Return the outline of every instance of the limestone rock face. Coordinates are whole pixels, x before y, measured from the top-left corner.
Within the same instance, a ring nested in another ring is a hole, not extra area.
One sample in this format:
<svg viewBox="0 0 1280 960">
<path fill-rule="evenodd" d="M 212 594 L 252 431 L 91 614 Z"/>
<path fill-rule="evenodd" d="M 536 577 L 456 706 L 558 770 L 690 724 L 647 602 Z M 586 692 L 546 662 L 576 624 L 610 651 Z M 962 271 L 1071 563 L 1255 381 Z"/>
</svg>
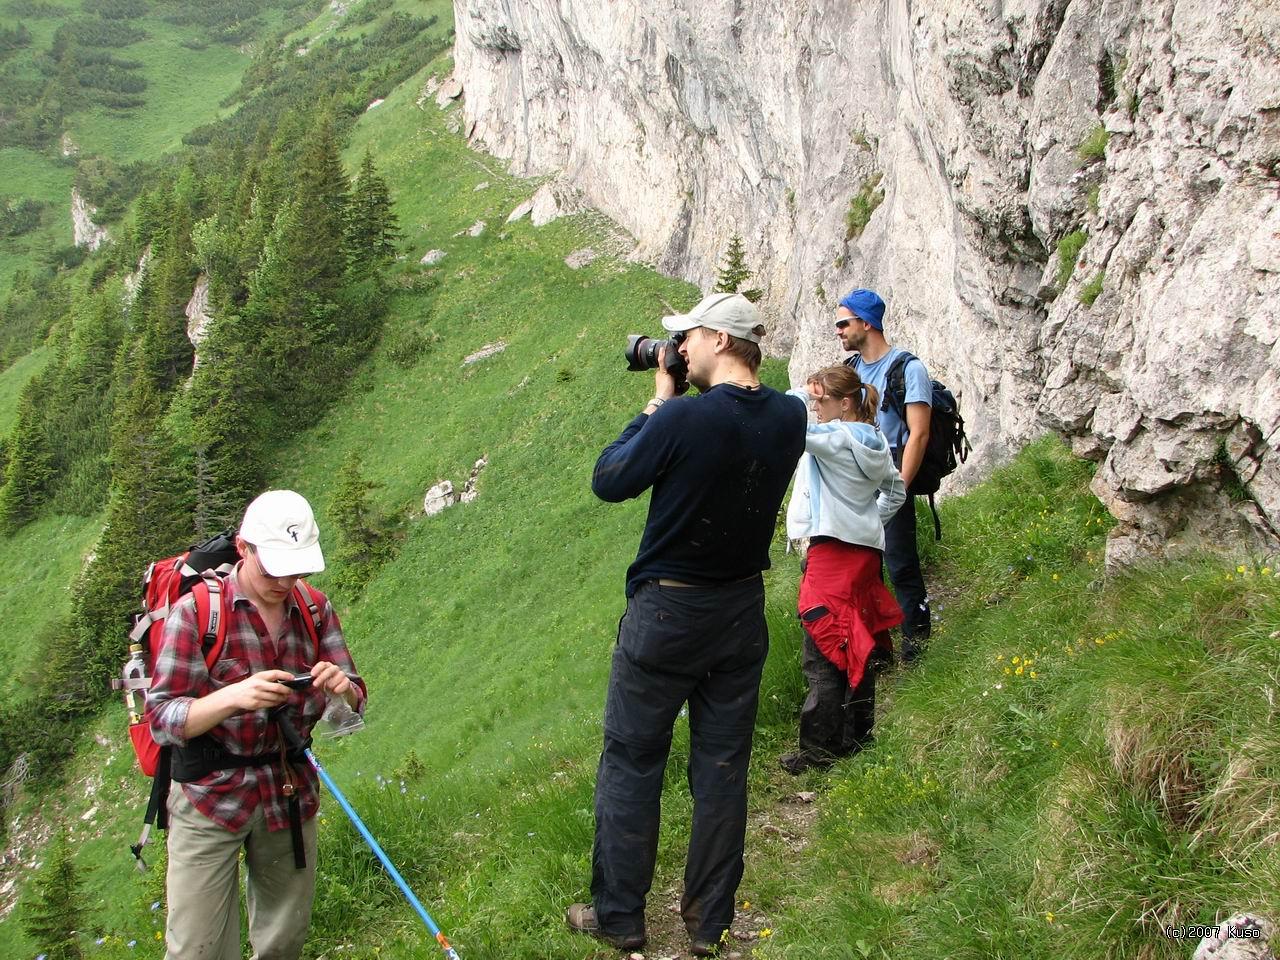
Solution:
<svg viewBox="0 0 1280 960">
<path fill-rule="evenodd" d="M 71 210 L 73 225 L 73 242 L 76 247 L 86 247 L 91 251 L 96 251 L 102 243 L 109 239 L 108 230 L 93 223 L 92 216 L 98 211 L 79 194 L 77 189 L 73 187 L 71 197 Z"/>
<path fill-rule="evenodd" d="M 209 276 L 203 273 L 198 276 L 192 295 L 187 304 L 184 311 L 187 318 L 187 337 L 195 349 L 193 367 L 193 372 L 200 364 L 199 350 L 206 337 L 212 318 L 208 312 Z"/>
<path fill-rule="evenodd" d="M 741 234 L 770 329 L 766 348 L 790 354 L 793 381 L 840 356 L 830 323 L 838 295 L 857 285 L 876 288 L 889 304 L 885 334 L 918 354 L 957 392 L 976 450 L 961 481 L 1049 427 L 1070 437 L 1077 451 L 1102 462 L 1094 488 L 1120 520 L 1108 556 L 1116 562 L 1179 543 L 1276 544 L 1280 518 L 1280 7 L 1270 0 L 1013 0 L 994 6 L 974 0 L 877 0 L 853 5 L 804 0 L 456 0 L 455 76 L 465 89 L 465 124 L 475 145 L 507 159 L 517 175 L 556 174 L 637 239 L 636 257 L 709 289 L 731 234 Z M 1076 264 L 1059 284 L 1058 244 L 1075 230 L 1088 234 Z"/>
</svg>

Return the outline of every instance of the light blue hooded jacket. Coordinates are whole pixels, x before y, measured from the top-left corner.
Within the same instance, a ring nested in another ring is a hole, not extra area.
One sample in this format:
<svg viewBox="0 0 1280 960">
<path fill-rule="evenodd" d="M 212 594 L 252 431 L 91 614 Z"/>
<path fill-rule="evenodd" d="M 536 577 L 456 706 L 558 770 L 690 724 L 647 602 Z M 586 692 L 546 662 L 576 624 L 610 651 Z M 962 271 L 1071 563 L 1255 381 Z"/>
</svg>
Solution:
<svg viewBox="0 0 1280 960">
<path fill-rule="evenodd" d="M 828 536 L 852 544 L 884 550 L 884 525 L 905 501 L 906 492 L 885 437 L 875 425 L 842 421 L 832 421 L 825 423 L 810 422 L 807 426 L 805 452 L 798 465 L 786 519 L 788 537 L 792 539 L 819 536 Z M 809 395 L 803 390 L 792 390 L 787 393 L 806 403 Z"/>
</svg>

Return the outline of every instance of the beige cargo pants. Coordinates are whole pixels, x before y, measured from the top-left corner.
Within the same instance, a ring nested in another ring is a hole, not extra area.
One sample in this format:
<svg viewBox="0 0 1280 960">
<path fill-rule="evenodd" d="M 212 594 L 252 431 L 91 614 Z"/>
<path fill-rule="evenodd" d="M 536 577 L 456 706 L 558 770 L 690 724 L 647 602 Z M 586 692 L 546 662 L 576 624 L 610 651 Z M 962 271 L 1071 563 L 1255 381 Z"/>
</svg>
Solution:
<svg viewBox="0 0 1280 960">
<path fill-rule="evenodd" d="M 232 832 L 209 820 L 191 805 L 180 784 L 173 783 L 169 796 L 170 827 L 168 837 L 166 960 L 242 960 L 239 902 L 239 854 L 243 847 L 247 870 L 247 907 L 253 960 L 299 960 L 306 937 L 314 894 L 316 859 L 316 817 L 302 824 L 307 867 L 295 868 L 290 830 L 268 831 L 260 807 L 242 829 Z"/>
</svg>

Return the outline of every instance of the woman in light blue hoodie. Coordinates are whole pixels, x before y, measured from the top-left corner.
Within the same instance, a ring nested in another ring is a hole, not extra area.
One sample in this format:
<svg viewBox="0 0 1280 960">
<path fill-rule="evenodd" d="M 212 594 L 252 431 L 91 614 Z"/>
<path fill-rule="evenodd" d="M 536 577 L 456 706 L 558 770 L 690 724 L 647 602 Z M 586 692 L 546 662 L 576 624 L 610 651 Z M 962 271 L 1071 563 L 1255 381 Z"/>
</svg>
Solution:
<svg viewBox="0 0 1280 960">
<path fill-rule="evenodd" d="M 863 383 L 852 369 L 842 365 L 823 368 L 809 378 L 805 390 L 788 393 L 811 404 L 817 418 L 807 426 L 806 451 L 799 464 L 787 516 L 788 537 L 810 540 L 797 604 L 805 633 L 803 667 L 810 688 L 800 720 L 799 751 L 782 756 L 782 766 L 794 775 L 858 752 L 869 741 L 874 717 L 875 671 L 866 665 L 874 650 L 891 651 L 888 630 L 902 621 L 901 609 L 881 580 L 881 557 L 884 546 L 884 524 L 905 500 L 906 492 L 885 438 L 875 424 L 879 398 L 874 387 Z"/>
</svg>

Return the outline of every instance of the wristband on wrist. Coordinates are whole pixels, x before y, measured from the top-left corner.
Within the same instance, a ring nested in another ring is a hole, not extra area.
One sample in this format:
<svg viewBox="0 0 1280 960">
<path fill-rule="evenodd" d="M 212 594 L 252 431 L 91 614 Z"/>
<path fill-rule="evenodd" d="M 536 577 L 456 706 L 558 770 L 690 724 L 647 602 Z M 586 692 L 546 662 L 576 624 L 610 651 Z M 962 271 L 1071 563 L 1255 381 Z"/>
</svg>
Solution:
<svg viewBox="0 0 1280 960">
<path fill-rule="evenodd" d="M 652 405 L 656 407 L 659 407 L 665 403 L 665 399 L 654 396 L 646 405 L 647 406 Z"/>
</svg>

